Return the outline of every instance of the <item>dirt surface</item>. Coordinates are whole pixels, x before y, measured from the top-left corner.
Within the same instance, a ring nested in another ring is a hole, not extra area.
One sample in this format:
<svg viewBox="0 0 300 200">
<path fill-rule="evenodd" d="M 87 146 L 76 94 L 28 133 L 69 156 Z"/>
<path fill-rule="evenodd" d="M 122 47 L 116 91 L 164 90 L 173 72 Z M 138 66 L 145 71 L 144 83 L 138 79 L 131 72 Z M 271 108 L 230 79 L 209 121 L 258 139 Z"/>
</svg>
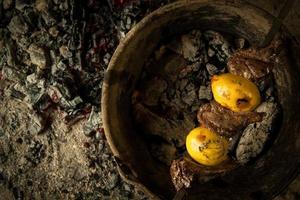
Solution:
<svg viewBox="0 0 300 200">
<path fill-rule="evenodd" d="M 170 1 L 136 1 L 132 4 L 125 4 L 120 1 L 81 1 L 49 0 L 0 0 L 0 141 L 0 199 L 148 199 L 143 193 L 133 186 L 122 181 L 117 171 L 115 162 L 104 137 L 101 120 L 100 100 L 102 78 L 110 58 L 118 43 L 132 27 L 136 23 L 151 11 Z M 300 183 L 299 176 L 277 200 L 284 200 L 299 199 Z"/>
</svg>

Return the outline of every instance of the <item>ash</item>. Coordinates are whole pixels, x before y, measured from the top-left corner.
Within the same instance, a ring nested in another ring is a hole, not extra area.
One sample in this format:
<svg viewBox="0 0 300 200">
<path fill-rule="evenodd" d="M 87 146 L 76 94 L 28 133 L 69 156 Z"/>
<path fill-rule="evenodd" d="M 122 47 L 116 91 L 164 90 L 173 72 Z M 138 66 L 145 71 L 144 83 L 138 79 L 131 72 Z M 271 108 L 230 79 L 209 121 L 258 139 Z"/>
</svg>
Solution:
<svg viewBox="0 0 300 200">
<path fill-rule="evenodd" d="M 148 13 L 169 1 L 152 1 L 90 0 L 86 1 L 72 0 L 0 0 L 0 159 L 0 194 L 3 199 L 129 199 L 147 199 L 145 195 L 130 185 L 122 181 L 116 169 L 116 165 L 105 138 L 101 120 L 100 99 L 103 76 L 112 55 L 119 42 L 136 23 Z"/>
</svg>

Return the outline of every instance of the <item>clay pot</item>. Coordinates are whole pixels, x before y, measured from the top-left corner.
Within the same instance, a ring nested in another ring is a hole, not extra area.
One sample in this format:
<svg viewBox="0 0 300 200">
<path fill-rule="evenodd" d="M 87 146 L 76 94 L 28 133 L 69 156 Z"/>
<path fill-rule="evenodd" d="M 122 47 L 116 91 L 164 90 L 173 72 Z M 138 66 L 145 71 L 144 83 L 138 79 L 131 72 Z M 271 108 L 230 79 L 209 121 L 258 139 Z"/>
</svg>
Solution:
<svg viewBox="0 0 300 200">
<path fill-rule="evenodd" d="M 146 147 L 146 142 L 141 137 L 141 133 L 137 131 L 133 125 L 131 107 L 131 97 L 133 89 L 135 88 L 145 62 L 160 42 L 165 38 L 175 36 L 193 29 L 210 29 L 242 36 L 254 44 L 261 42 L 270 28 L 273 17 L 264 11 L 252 5 L 239 1 L 225 1 L 192 0 L 188 1 L 179 1 L 160 8 L 146 17 L 133 28 L 120 43 L 111 60 L 106 74 L 102 92 L 102 108 L 105 132 L 108 142 L 117 161 L 120 172 L 123 178 L 142 189 L 153 198 L 172 199 L 175 194 L 175 190 L 171 182 L 171 178 L 169 174 L 169 168 L 155 161 Z M 237 169 L 230 172 L 226 175 L 206 183 L 197 185 L 188 190 L 188 199 L 231 199 L 244 199 L 270 199 L 274 197 L 284 189 L 296 175 L 300 166 L 300 95 L 299 88 L 300 82 L 299 77 L 300 61 L 296 53 L 300 52 L 296 42 L 291 39 L 289 46 L 289 53 L 291 65 L 284 63 L 276 68 L 275 77 L 279 96 L 283 111 L 283 117 L 279 132 L 269 149 L 254 163 Z"/>
</svg>

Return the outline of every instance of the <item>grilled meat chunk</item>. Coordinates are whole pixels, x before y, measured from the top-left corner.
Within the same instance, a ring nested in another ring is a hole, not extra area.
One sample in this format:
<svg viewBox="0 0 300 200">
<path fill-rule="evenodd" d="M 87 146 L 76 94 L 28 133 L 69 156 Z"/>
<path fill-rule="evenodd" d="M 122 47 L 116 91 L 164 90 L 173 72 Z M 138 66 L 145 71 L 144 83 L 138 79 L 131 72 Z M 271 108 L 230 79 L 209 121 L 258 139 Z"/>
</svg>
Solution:
<svg viewBox="0 0 300 200">
<path fill-rule="evenodd" d="M 189 188 L 194 183 L 202 183 L 206 182 L 215 177 L 223 174 L 237 167 L 238 166 L 236 162 L 231 159 L 229 159 L 225 161 L 221 164 L 220 165 L 207 167 L 208 166 L 201 165 L 193 161 L 187 156 L 184 157 L 173 161 L 171 166 L 170 169 L 170 173 L 172 180 L 173 184 L 178 192 L 181 188 Z"/>
<path fill-rule="evenodd" d="M 251 112 L 234 112 L 221 106 L 221 105 L 214 101 L 211 101 L 210 103 L 202 105 L 199 109 L 197 116 L 197 118 L 200 124 L 223 136 L 230 137 L 234 135 L 240 131 L 248 125 L 252 123 L 261 121 L 265 113 Z"/>
<path fill-rule="evenodd" d="M 280 51 L 282 44 L 281 40 L 274 40 L 269 46 L 264 48 L 252 47 L 248 49 L 244 50 L 240 50 L 236 52 L 228 59 L 227 66 L 230 73 L 241 76 L 253 81 L 258 80 L 264 77 L 269 74 L 274 66 L 274 58 Z"/>
</svg>

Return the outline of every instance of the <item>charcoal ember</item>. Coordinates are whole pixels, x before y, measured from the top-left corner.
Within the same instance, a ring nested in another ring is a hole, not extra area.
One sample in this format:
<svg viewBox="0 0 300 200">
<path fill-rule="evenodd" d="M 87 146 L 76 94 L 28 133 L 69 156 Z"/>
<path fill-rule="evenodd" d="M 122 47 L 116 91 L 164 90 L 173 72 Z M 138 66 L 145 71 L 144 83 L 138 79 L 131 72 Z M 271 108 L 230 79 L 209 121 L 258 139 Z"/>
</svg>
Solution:
<svg viewBox="0 0 300 200">
<path fill-rule="evenodd" d="M 41 11 L 39 12 L 46 11 L 48 10 L 49 0 L 36 0 L 35 2 L 35 6 L 36 10 Z"/>
<path fill-rule="evenodd" d="M 143 84 L 142 82 L 143 87 L 141 92 L 142 94 L 143 102 L 145 105 L 152 106 L 158 105 L 158 103 L 159 99 L 162 94 L 167 88 L 168 86 L 166 81 L 158 77 L 154 77 L 154 78 L 144 82 Z"/>
<path fill-rule="evenodd" d="M 173 184 L 175 187 L 177 191 L 178 191 L 183 188 L 190 188 L 194 184 L 204 183 L 218 176 L 221 176 L 234 169 L 238 166 L 237 165 L 233 160 L 229 159 L 225 161 L 219 165 L 215 166 L 209 166 L 209 167 L 196 163 L 193 161 L 188 157 L 184 157 L 173 161 L 170 168 L 170 173 Z"/>
<path fill-rule="evenodd" d="M 61 46 L 59 49 L 60 54 L 65 58 L 67 59 L 68 58 L 72 57 L 72 53 L 67 46 Z"/>
<path fill-rule="evenodd" d="M 13 1 L 11 0 L 3 0 L 2 4 L 3 8 L 3 9 L 7 10 L 7 9 L 11 8 Z"/>
<path fill-rule="evenodd" d="M 83 63 L 82 59 L 81 52 L 76 52 L 75 54 L 75 58 L 74 56 L 69 58 L 68 60 L 69 62 L 69 66 L 73 68 L 72 69 L 76 70 L 80 72 L 84 71 L 83 70 Z"/>
<path fill-rule="evenodd" d="M 7 91 L 6 89 L 5 95 L 19 100 L 23 101 L 23 100 L 26 96 L 25 94 L 19 91 L 12 87 L 10 87 Z"/>
<path fill-rule="evenodd" d="M 50 99 L 48 95 L 45 91 L 41 91 L 41 90 L 39 91 L 29 91 L 24 100 L 27 104 L 29 108 L 34 109 L 40 108 L 45 109 L 44 106 L 47 106 L 50 101 Z"/>
<path fill-rule="evenodd" d="M 35 65 L 40 69 L 44 69 L 48 67 L 49 65 L 49 57 L 48 53 L 45 49 L 34 44 L 31 44 L 28 49 L 28 51 L 30 55 L 31 62 Z"/>
<path fill-rule="evenodd" d="M 27 95 L 25 97 L 22 101 L 26 102 L 29 108 L 34 110 L 43 111 L 48 108 L 51 104 L 51 100 L 48 94 L 47 95 L 45 80 L 43 79 L 37 79 L 36 74 L 32 74 L 28 76 L 27 75 L 26 85 L 21 86 L 21 88 L 17 83 L 16 86 L 19 86 L 18 88 L 15 87 L 17 90 Z"/>
<path fill-rule="evenodd" d="M 93 131 L 100 129 L 102 127 L 101 114 L 101 113 L 96 111 L 96 107 L 94 106 L 92 106 L 92 108 L 87 120 L 84 125 L 84 131 L 85 135 L 88 135 Z"/>
<path fill-rule="evenodd" d="M 39 78 L 37 74 L 38 73 L 33 73 L 29 75 L 26 77 L 26 82 L 29 84 L 37 84 L 39 80 Z"/>
<path fill-rule="evenodd" d="M 275 91 L 274 87 L 269 87 L 269 88 L 265 90 L 265 100 L 270 101 L 275 101 L 274 94 L 275 96 Z"/>
<path fill-rule="evenodd" d="M 198 92 L 198 98 L 201 100 L 205 99 L 208 100 L 212 100 L 212 93 L 210 85 L 208 86 L 201 85 Z"/>
<path fill-rule="evenodd" d="M 93 48 L 91 49 L 87 52 L 88 54 L 88 56 L 92 63 L 100 63 L 101 59 L 99 54 L 97 54 Z"/>
<path fill-rule="evenodd" d="M 236 150 L 236 158 L 239 163 L 244 164 L 248 162 L 252 159 L 256 157 L 262 152 L 269 137 L 272 132 L 274 124 L 277 118 L 279 113 L 279 108 L 276 102 L 267 101 L 269 102 L 263 102 L 256 110 L 256 112 L 261 112 L 266 113 L 261 122 L 258 122 L 248 125 L 244 131 L 238 143 Z"/>
<path fill-rule="evenodd" d="M 69 129 L 78 122 L 84 119 L 86 119 L 88 111 L 89 113 L 90 111 L 90 105 L 87 105 L 87 106 L 80 108 L 72 109 L 68 109 L 64 111 L 59 111 L 63 114 L 61 114 L 61 118 L 62 118 L 64 123 L 65 123 L 67 129 Z"/>
<path fill-rule="evenodd" d="M 185 142 L 185 138 L 188 132 L 193 129 L 195 125 L 193 121 L 189 116 L 185 116 L 180 120 L 169 120 L 156 114 L 141 104 L 139 103 L 133 105 L 133 110 L 135 118 L 135 121 L 140 128 L 147 134 L 159 136 L 164 139 L 171 144 L 173 144 L 178 147 L 184 146 Z"/>
<path fill-rule="evenodd" d="M 225 108 L 214 101 L 211 101 L 211 103 L 205 104 L 200 107 L 197 116 L 199 123 L 202 124 L 213 131 L 221 135 L 229 137 L 233 136 L 238 133 L 244 128 L 248 125 L 252 123 L 261 121 L 263 119 L 264 113 L 256 112 L 234 112 L 230 110 Z"/>
<path fill-rule="evenodd" d="M 102 83 L 104 75 L 104 73 L 103 71 L 96 74 L 94 74 L 86 73 L 86 74 L 83 78 L 81 83 L 82 83 L 79 88 L 80 91 L 85 91 L 83 98 L 90 103 L 94 105 L 99 105 L 100 101 L 98 100 L 101 99 L 101 93 Z"/>
<path fill-rule="evenodd" d="M 42 13 L 41 15 L 43 20 L 48 27 L 54 26 L 57 22 L 57 21 L 52 14 L 53 13 L 47 12 L 42 12 Z"/>
<path fill-rule="evenodd" d="M 111 54 L 110 53 L 106 53 L 103 57 L 103 60 L 106 65 L 108 65 L 111 57 Z"/>
<path fill-rule="evenodd" d="M 200 71 L 201 67 L 201 63 L 200 62 L 196 62 L 190 65 L 186 65 L 186 66 L 181 68 L 178 75 L 178 78 L 187 78 L 192 79 L 195 74 Z"/>
<path fill-rule="evenodd" d="M 52 104 L 51 98 L 48 95 L 44 94 L 43 94 L 39 100 L 39 101 L 36 102 L 33 106 L 33 108 L 40 112 L 43 112 L 47 110 Z"/>
<path fill-rule="evenodd" d="M 106 185 L 105 183 L 107 189 L 111 190 L 112 188 L 113 190 L 114 186 L 115 188 L 119 180 L 119 177 L 117 173 L 111 172 L 107 174 L 106 181 L 105 180 Z"/>
<path fill-rule="evenodd" d="M 31 5 L 31 1 L 29 0 L 16 0 L 15 3 L 15 8 L 20 11 L 23 12 L 25 8 L 30 7 Z"/>
<path fill-rule="evenodd" d="M 69 73 L 68 72 L 67 65 L 61 60 L 59 61 L 58 62 L 53 64 L 51 67 L 51 74 L 56 77 L 58 77 L 62 75 L 63 74 Z M 70 77 L 70 75 L 68 75 L 69 77 Z M 71 78 L 72 76 L 71 74 Z"/>
<path fill-rule="evenodd" d="M 14 90 L 19 92 L 25 95 L 29 94 L 28 93 L 28 91 L 25 84 L 20 83 L 22 82 L 18 82 L 16 83 L 12 86 L 12 90 L 13 88 Z"/>
<path fill-rule="evenodd" d="M 198 98 L 197 95 L 197 91 L 196 87 L 197 88 L 194 84 L 190 82 L 190 83 L 186 85 L 187 86 L 183 89 L 186 89 L 182 92 L 181 93 L 181 97 L 182 101 L 188 105 L 188 106 L 192 106 L 196 101 L 197 103 Z"/>
<path fill-rule="evenodd" d="M 182 53 L 185 59 L 186 59 L 193 62 L 198 61 L 207 61 L 207 57 L 205 49 L 205 45 L 204 41 L 201 40 L 201 32 L 198 30 L 194 30 L 189 33 L 181 37 L 182 47 Z"/>
<path fill-rule="evenodd" d="M 119 29 L 120 38 L 123 38 L 128 31 L 137 23 L 137 16 L 139 15 L 140 11 L 135 5 L 131 4 L 130 4 L 126 6 L 120 16 L 120 22 L 116 24 L 119 24 L 120 30 Z"/>
<path fill-rule="evenodd" d="M 50 27 L 48 31 L 51 36 L 56 38 L 58 36 L 59 32 L 58 28 L 55 26 L 51 27 Z"/>
<path fill-rule="evenodd" d="M 17 15 L 13 17 L 10 22 L 8 26 L 9 31 L 13 34 L 16 35 L 21 35 L 25 34 L 29 31 L 29 27 L 27 23 L 22 15 Z"/>
<path fill-rule="evenodd" d="M 220 72 L 220 71 L 215 65 L 208 63 L 206 64 L 206 68 L 210 76 L 212 76 Z"/>
<path fill-rule="evenodd" d="M 23 82 L 26 78 L 26 74 L 19 70 L 17 70 L 8 66 L 4 65 L 2 68 L 2 74 L 3 78 L 7 79 L 14 82 Z"/>
<path fill-rule="evenodd" d="M 79 96 L 78 96 L 74 97 L 74 98 L 70 100 L 66 100 L 65 98 L 61 98 L 61 101 L 60 102 L 63 107 L 67 109 L 74 109 L 79 106 L 79 105 L 83 103 L 83 101 L 81 97 Z"/>
<path fill-rule="evenodd" d="M 209 48 L 208 47 L 207 54 L 209 57 L 213 57 L 216 53 L 213 49 Z"/>
<path fill-rule="evenodd" d="M 15 67 L 18 62 L 17 53 L 17 47 L 15 42 L 11 40 L 8 40 L 5 44 L 7 51 L 7 64 L 10 66 Z"/>
<path fill-rule="evenodd" d="M 67 9 L 69 8 L 68 1 L 63 1 L 63 2 L 59 4 L 59 9 L 63 11 L 69 10 Z"/>
<path fill-rule="evenodd" d="M 31 38 L 26 37 L 22 37 L 17 39 L 18 47 L 19 47 L 23 50 L 26 51 L 29 47 L 32 41 Z M 25 63 L 23 64 L 30 65 L 29 61 L 28 63 L 23 62 Z"/>
<path fill-rule="evenodd" d="M 220 62 L 224 62 L 228 59 L 227 58 L 231 56 L 233 52 L 232 48 L 229 42 L 219 33 L 215 31 L 209 30 L 203 33 L 204 36 L 208 42 L 210 48 L 215 51 L 216 55 L 216 56 Z"/>
<path fill-rule="evenodd" d="M 70 100 L 72 97 L 73 96 L 71 92 L 69 87 L 66 85 L 62 83 L 57 82 L 53 82 L 51 86 L 50 85 L 51 89 L 55 90 L 58 95 L 62 98 L 67 99 L 65 100 Z"/>
</svg>

